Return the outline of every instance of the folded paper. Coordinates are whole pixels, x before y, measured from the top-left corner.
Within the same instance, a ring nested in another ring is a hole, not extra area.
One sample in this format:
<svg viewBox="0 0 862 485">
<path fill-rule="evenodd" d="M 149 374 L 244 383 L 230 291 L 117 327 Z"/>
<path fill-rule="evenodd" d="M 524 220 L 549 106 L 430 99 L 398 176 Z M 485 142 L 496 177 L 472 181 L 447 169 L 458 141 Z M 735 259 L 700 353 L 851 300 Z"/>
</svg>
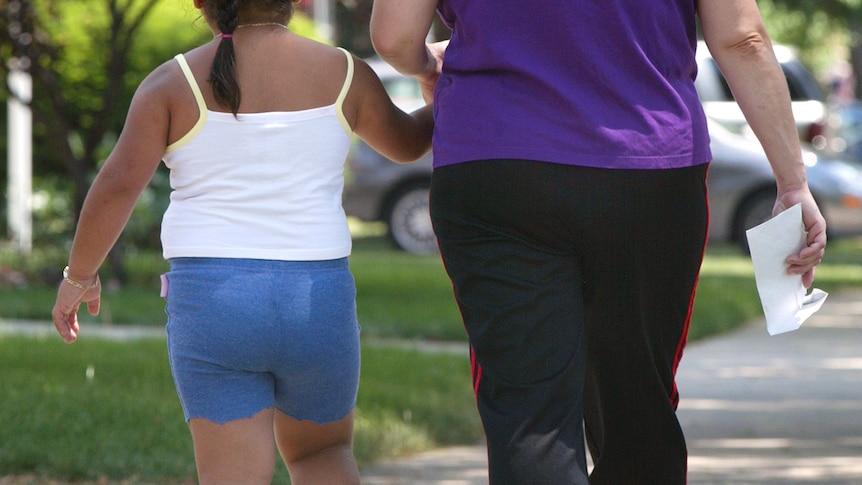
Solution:
<svg viewBox="0 0 862 485">
<path fill-rule="evenodd" d="M 822 290 L 814 289 L 808 295 L 802 281 L 802 275 L 787 274 L 787 257 L 797 253 L 806 246 L 806 235 L 802 219 L 801 205 L 797 204 L 769 220 L 746 231 L 747 238 L 754 268 L 756 284 L 765 316 L 768 334 L 773 335 L 796 330 L 824 304 L 828 294 Z"/>
</svg>

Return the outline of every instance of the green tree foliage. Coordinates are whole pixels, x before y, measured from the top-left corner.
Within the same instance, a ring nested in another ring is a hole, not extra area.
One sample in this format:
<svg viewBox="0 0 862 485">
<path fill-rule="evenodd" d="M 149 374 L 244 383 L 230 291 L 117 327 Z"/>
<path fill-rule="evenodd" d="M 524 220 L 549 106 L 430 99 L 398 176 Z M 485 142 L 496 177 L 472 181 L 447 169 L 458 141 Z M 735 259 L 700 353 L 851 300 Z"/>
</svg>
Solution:
<svg viewBox="0 0 862 485">
<path fill-rule="evenodd" d="M 123 124 L 126 110 L 136 87 L 147 73 L 177 50 L 191 47 L 209 35 L 205 24 L 193 26 L 198 15 L 189 0 L 7 0 L 4 35 L 0 40 L 0 51 L 5 59 L 11 58 L 30 72 L 33 78 L 33 98 L 32 102 L 34 147 L 34 209 L 35 236 L 50 238 L 35 243 L 49 243 L 67 239 L 96 170 L 111 148 Z M 109 258 L 115 274 L 123 277 L 122 256 L 115 250 Z M 49 227 L 66 231 L 48 235 L 40 229 Z M 63 207 L 66 211 L 59 215 L 53 209 Z M 0 69 L 7 69 L 14 63 L 4 64 Z M 41 207 L 35 202 L 48 201 Z"/>
<path fill-rule="evenodd" d="M 191 3 L 184 9 L 178 0 L 9 0 L 19 5 L 18 20 L 31 40 L 19 54 L 27 58 L 34 81 L 34 99 L 32 104 L 35 126 L 36 150 L 34 154 L 34 174 L 67 173 L 72 183 L 75 210 L 79 209 L 94 172 L 122 126 L 124 114 L 136 86 L 153 67 L 168 58 L 172 50 L 196 44 L 208 30 L 205 25 L 195 28 L 191 26 L 195 17 Z"/>
<path fill-rule="evenodd" d="M 146 75 L 161 63 L 168 61 L 176 54 L 212 40 L 212 34 L 191 0 L 6 0 L 0 3 L 0 74 L 5 78 L 12 58 L 24 59 L 33 78 L 34 99 L 31 104 L 34 120 L 34 183 L 38 199 L 48 201 L 47 207 L 66 207 L 65 222 L 36 225 L 63 229 L 56 237 L 67 239 L 96 170 L 110 151 L 124 123 L 126 112 L 136 88 Z M 153 184 L 143 196 L 136 219 L 128 231 L 133 243 L 157 243 L 157 231 L 168 188 L 165 172 L 161 170 Z M 314 25 L 306 16 L 297 15 L 290 28 L 302 35 L 313 37 Z M 0 145 L 5 151 L 6 121 L 4 116 L 0 128 Z M 0 171 L 1 191 L 5 186 L 5 165 Z M 8 95 L 4 82 L 0 92 L 0 102 Z M 70 203 L 58 204 L 71 193 Z M 57 218 L 56 210 L 46 212 Z M 50 193 L 39 196 L 43 189 Z"/>
<path fill-rule="evenodd" d="M 198 27 L 191 27 L 196 15 L 191 3 L 177 0 L 9 0 L 4 19 L 7 26 L 0 40 L 0 51 L 5 59 L 18 58 L 33 76 L 34 176 L 37 195 L 42 187 L 64 187 L 73 194 L 65 227 L 71 227 L 100 160 L 106 155 L 123 124 L 124 114 L 136 86 L 154 66 L 168 58 L 172 50 L 196 44 L 208 30 L 203 23 Z M 0 69 L 8 69 L 5 61 Z"/>
<path fill-rule="evenodd" d="M 815 1 L 807 0 L 771 0 L 763 3 L 773 3 L 791 10 L 799 12 L 807 12 L 811 14 L 818 13 L 823 13 L 837 20 L 842 19 L 850 20 L 851 18 L 862 19 L 862 0 L 819 0 Z"/>
<path fill-rule="evenodd" d="M 845 28 L 823 11 L 811 12 L 790 9 L 771 0 L 762 0 L 759 5 L 767 23 L 770 35 L 779 42 L 792 45 L 798 48 L 803 56 L 803 60 L 814 69 L 824 69 L 835 55 L 835 46 L 846 43 Z"/>
<path fill-rule="evenodd" d="M 832 66 L 840 62 L 850 62 L 856 75 L 856 93 L 862 93 L 862 43 L 859 38 L 862 34 L 862 0 L 759 0 L 758 4 L 765 17 L 772 36 L 778 40 L 799 47 L 802 53 L 803 60 L 817 72 L 824 73 Z"/>
</svg>

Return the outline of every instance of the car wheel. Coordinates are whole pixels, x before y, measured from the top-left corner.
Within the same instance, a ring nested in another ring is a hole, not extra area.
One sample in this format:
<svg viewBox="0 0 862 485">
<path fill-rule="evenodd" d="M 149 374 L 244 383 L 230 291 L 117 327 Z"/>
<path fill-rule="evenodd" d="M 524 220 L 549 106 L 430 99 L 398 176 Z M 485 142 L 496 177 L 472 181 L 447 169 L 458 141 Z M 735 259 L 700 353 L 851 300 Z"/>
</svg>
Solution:
<svg viewBox="0 0 862 485">
<path fill-rule="evenodd" d="M 746 234 L 746 230 L 758 225 L 768 220 L 772 217 L 772 212 L 776 198 L 776 194 L 774 190 L 762 190 L 747 197 L 740 206 L 737 212 L 734 224 L 733 237 L 735 242 L 737 243 L 744 253 L 749 254 L 749 249 Z"/>
<path fill-rule="evenodd" d="M 429 188 L 425 186 L 413 186 L 400 191 L 394 198 L 391 204 L 387 219 L 390 238 L 398 248 L 414 254 L 431 254 L 438 250 L 436 241 L 431 222 L 429 208 Z"/>
</svg>

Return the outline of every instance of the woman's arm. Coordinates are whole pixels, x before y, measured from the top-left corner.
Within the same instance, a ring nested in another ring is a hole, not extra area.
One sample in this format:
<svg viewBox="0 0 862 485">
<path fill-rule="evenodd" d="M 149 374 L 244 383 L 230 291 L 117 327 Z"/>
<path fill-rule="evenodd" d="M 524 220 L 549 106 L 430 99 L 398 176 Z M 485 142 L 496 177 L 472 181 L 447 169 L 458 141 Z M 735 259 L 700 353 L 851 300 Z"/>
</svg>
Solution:
<svg viewBox="0 0 862 485">
<path fill-rule="evenodd" d="M 425 44 L 436 12 L 437 0 L 415 0 L 408 2 L 401 0 L 375 0 L 370 23 L 371 40 L 379 56 L 402 74 L 414 77 L 419 81 L 426 103 L 431 101 L 433 89 L 436 84 L 442 69 L 443 55 L 449 41 Z"/>
<path fill-rule="evenodd" d="M 403 74 L 420 78 L 425 77 L 439 71 L 437 56 L 428 49 L 425 43 L 436 12 L 437 0 L 375 0 L 370 21 L 370 29 L 371 39 L 376 51 L 380 57 Z"/>
<path fill-rule="evenodd" d="M 755 0 L 700 0 L 698 7 L 704 39 L 712 55 L 728 83 L 749 124 L 763 147 L 775 175 L 778 193 L 773 215 L 798 203 L 802 204 L 804 225 L 807 231 L 807 247 L 788 259 L 790 273 L 803 275 L 803 282 L 807 288 L 814 279 L 814 267 L 821 261 L 826 243 L 826 224 L 810 192 L 797 131 L 791 108 L 789 91 L 785 77 L 774 53 Z"/>
</svg>

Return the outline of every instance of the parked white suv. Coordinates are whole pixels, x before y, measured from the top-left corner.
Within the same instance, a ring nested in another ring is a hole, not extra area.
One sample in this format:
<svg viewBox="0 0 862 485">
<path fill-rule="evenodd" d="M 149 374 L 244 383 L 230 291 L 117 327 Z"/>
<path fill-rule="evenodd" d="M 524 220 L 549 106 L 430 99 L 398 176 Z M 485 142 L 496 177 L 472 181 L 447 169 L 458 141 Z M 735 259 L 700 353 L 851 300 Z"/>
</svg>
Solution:
<svg viewBox="0 0 862 485">
<path fill-rule="evenodd" d="M 821 90 L 816 80 L 800 61 L 792 48 L 781 45 L 774 45 L 774 52 L 785 74 L 790 92 L 792 109 L 801 140 L 809 143 L 818 132 L 824 120 L 826 108 Z M 695 82 L 697 91 L 707 116 L 720 123 L 732 132 L 749 137 L 753 136 L 748 125 L 725 80 L 702 40 L 698 44 L 697 53 L 698 75 Z"/>
</svg>

